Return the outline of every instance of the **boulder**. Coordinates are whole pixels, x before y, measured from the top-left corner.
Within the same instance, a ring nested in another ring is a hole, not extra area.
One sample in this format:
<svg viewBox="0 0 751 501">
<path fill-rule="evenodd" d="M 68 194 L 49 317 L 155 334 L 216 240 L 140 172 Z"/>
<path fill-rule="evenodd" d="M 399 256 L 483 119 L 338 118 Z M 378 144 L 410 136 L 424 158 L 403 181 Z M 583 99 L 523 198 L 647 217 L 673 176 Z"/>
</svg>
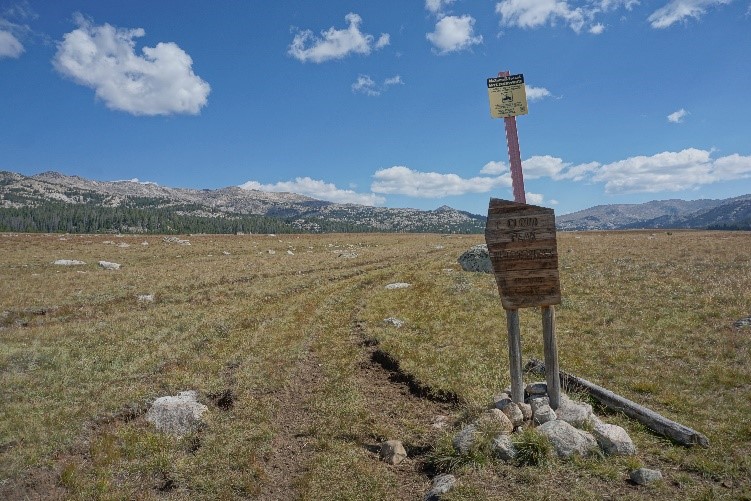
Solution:
<svg viewBox="0 0 751 501">
<path fill-rule="evenodd" d="M 54 265 L 63 266 L 72 266 L 85 265 L 86 263 L 82 261 L 78 260 L 62 259 L 58 259 L 53 262 Z"/>
<path fill-rule="evenodd" d="M 524 415 L 518 404 L 511 402 L 502 409 L 502 411 L 509 419 L 512 423 L 514 427 L 521 425 L 524 421 Z"/>
<path fill-rule="evenodd" d="M 475 424 L 469 424 L 456 434 L 453 439 L 452 444 L 455 450 L 461 454 L 465 454 L 468 453 L 474 443 L 477 432 L 477 428 Z"/>
<path fill-rule="evenodd" d="M 530 398 L 534 396 L 542 396 L 547 395 L 547 382 L 535 382 L 528 384 L 525 388 L 525 392 Z"/>
<path fill-rule="evenodd" d="M 464 271 L 475 272 L 492 273 L 493 271 L 489 255 L 488 249 L 486 244 L 481 244 L 472 247 L 463 253 L 457 260 Z"/>
<path fill-rule="evenodd" d="M 624 456 L 636 454 L 636 448 L 626 431 L 622 427 L 615 425 L 603 423 L 599 422 L 593 429 L 593 434 L 598 444 L 605 454 L 610 455 L 617 455 Z"/>
<path fill-rule="evenodd" d="M 509 434 L 513 431 L 514 427 L 513 423 L 504 412 L 498 409 L 491 409 L 491 410 L 482 415 L 479 420 L 480 423 L 488 423 L 499 427 L 500 433 Z"/>
<path fill-rule="evenodd" d="M 533 413 L 533 421 L 537 424 L 543 424 L 551 421 L 556 420 L 556 414 L 554 410 L 548 405 L 540 405 Z"/>
<path fill-rule="evenodd" d="M 197 400 L 197 393 L 193 391 L 180 392 L 177 396 L 165 396 L 156 399 L 146 414 L 146 420 L 154 425 L 158 431 L 174 435 L 181 436 L 200 429 L 204 426 L 203 415 L 208 409 L 206 405 L 200 404 Z"/>
<path fill-rule="evenodd" d="M 597 447 L 597 443 L 594 437 L 589 433 L 578 429 L 566 422 L 561 420 L 555 420 L 544 423 L 535 429 L 548 438 L 553 446 L 558 456 L 562 458 L 568 458 L 576 454 L 585 457 L 591 454 Z"/>
<path fill-rule="evenodd" d="M 593 421 L 594 416 L 592 406 L 588 404 L 572 400 L 565 395 L 561 395 L 559 408 L 556 411 L 557 419 L 565 421 L 574 426 L 580 428 Z"/>
<path fill-rule="evenodd" d="M 534 396 L 529 398 L 528 402 L 530 406 L 533 413 L 536 412 L 539 407 L 545 406 L 549 406 L 549 398 L 545 395 Z"/>
<path fill-rule="evenodd" d="M 511 397 L 506 393 L 501 393 L 494 396 L 493 399 L 493 407 L 502 410 L 509 404 L 512 403 Z"/>
<path fill-rule="evenodd" d="M 522 413 L 524 421 L 528 421 L 532 419 L 533 413 L 532 408 L 530 404 L 523 403 L 519 403 L 516 405 L 518 405 Z"/>
<path fill-rule="evenodd" d="M 402 289 L 411 287 L 411 284 L 407 283 L 403 283 L 399 282 L 401 283 L 392 283 L 385 286 L 385 288 L 390 290 L 397 289 Z"/>
<path fill-rule="evenodd" d="M 101 268 L 108 270 L 119 270 L 121 266 L 121 264 L 112 262 L 103 261 L 99 261 L 98 263 Z"/>
<path fill-rule="evenodd" d="M 397 465 L 407 458 L 407 453 L 401 441 L 397 440 L 391 440 L 381 443 L 380 458 L 384 461 L 392 465 Z"/>
<path fill-rule="evenodd" d="M 654 470 L 646 468 L 640 468 L 631 472 L 630 473 L 630 480 L 639 485 L 646 485 L 656 481 L 662 480 L 663 477 L 661 472 L 658 470 Z"/>
<path fill-rule="evenodd" d="M 503 461 L 512 461 L 516 456 L 517 452 L 516 448 L 508 435 L 499 435 L 493 440 L 492 449 L 496 456 Z"/>
<path fill-rule="evenodd" d="M 456 478 L 450 474 L 440 474 L 433 478 L 431 489 L 426 495 L 424 499 L 426 501 L 439 501 L 442 494 L 445 494 L 452 490 L 456 483 Z"/>
<path fill-rule="evenodd" d="M 384 323 L 395 327 L 398 328 L 402 327 L 404 323 L 404 321 L 394 317 L 389 317 L 385 319 L 384 318 Z"/>
</svg>

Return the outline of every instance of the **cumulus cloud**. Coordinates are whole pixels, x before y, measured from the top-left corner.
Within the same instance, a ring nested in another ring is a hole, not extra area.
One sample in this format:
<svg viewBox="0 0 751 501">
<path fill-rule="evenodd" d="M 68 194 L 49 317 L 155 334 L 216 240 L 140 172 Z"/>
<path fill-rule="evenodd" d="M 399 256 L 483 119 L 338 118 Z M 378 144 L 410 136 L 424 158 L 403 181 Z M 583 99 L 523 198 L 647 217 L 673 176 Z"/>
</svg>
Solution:
<svg viewBox="0 0 751 501">
<path fill-rule="evenodd" d="M 605 25 L 601 23 L 596 23 L 589 28 L 589 33 L 591 34 L 598 35 L 603 33 L 605 29 Z"/>
<path fill-rule="evenodd" d="M 361 73 L 351 87 L 353 92 L 375 97 L 380 95 L 389 87 L 395 85 L 403 85 L 404 83 L 399 75 L 385 79 L 381 85 L 376 82 L 368 75 L 362 75 Z"/>
<path fill-rule="evenodd" d="M 386 33 L 381 34 L 378 40 L 374 42 L 374 36 L 361 32 L 360 27 L 362 19 L 358 14 L 350 13 L 344 17 L 349 27 L 342 29 L 337 29 L 333 27 L 321 32 L 321 37 L 316 37 L 311 30 L 304 30 L 298 31 L 288 49 L 288 54 L 302 62 L 309 62 L 320 63 L 331 60 L 341 59 L 353 53 L 367 55 L 371 53 L 373 48 L 380 49 L 390 44 L 390 35 Z"/>
<path fill-rule="evenodd" d="M 503 173 L 509 172 L 509 169 L 505 163 L 501 161 L 490 161 L 484 165 L 480 172 L 482 174 L 495 175 L 499 175 Z"/>
<path fill-rule="evenodd" d="M 421 198 L 434 198 L 467 194 L 472 193 L 485 193 L 495 188 L 512 186 L 510 176 L 490 177 L 479 176 L 467 179 L 454 174 L 444 174 L 433 172 L 420 172 L 404 166 L 395 166 L 379 170 L 373 175 L 374 180 L 370 189 L 375 193 L 406 195 Z"/>
<path fill-rule="evenodd" d="M 338 188 L 332 183 L 328 183 L 321 180 L 315 180 L 309 177 L 298 177 L 293 181 L 285 181 L 272 184 L 262 184 L 256 181 L 248 181 L 239 187 L 248 190 L 258 190 L 272 192 L 286 192 L 300 194 L 321 200 L 325 200 L 337 203 L 349 203 L 372 206 L 379 206 L 385 204 L 385 198 L 374 193 L 358 193 L 352 190 L 347 190 Z"/>
<path fill-rule="evenodd" d="M 666 28 L 678 22 L 693 18 L 698 20 L 706 13 L 707 9 L 717 6 L 729 4 L 733 0 L 671 0 L 664 6 L 653 12 L 648 18 L 648 20 L 653 28 Z"/>
<path fill-rule="evenodd" d="M 605 183 L 605 192 L 610 193 L 621 193 L 678 191 L 697 188 L 702 185 L 751 177 L 751 156 L 731 155 L 712 160 L 710 151 L 689 148 L 678 152 L 664 152 L 649 156 L 638 156 L 604 165 L 598 169 L 593 177 L 594 181 Z"/>
<path fill-rule="evenodd" d="M 0 59 L 5 58 L 18 58 L 25 50 L 22 44 L 10 31 L 0 30 Z"/>
<path fill-rule="evenodd" d="M 549 90 L 543 87 L 533 87 L 525 85 L 526 98 L 530 101 L 537 101 L 545 98 L 551 96 Z"/>
<path fill-rule="evenodd" d="M 672 113 L 667 116 L 667 120 L 672 123 L 682 123 L 684 119 L 689 113 L 685 109 L 681 108 L 681 109 Z"/>
<path fill-rule="evenodd" d="M 528 192 L 525 193 L 526 202 L 529 204 L 539 205 L 543 203 L 544 199 L 544 195 L 543 194 L 539 194 Z"/>
<path fill-rule="evenodd" d="M 137 115 L 197 114 L 207 102 L 210 86 L 192 71 L 192 58 L 176 44 L 159 42 L 155 47 L 143 47 L 141 56 L 135 53 L 135 39 L 144 36 L 145 32 L 142 28 L 130 29 L 117 28 L 107 24 L 94 27 L 90 21 L 79 15 L 77 29 L 65 35 L 59 44 L 52 63 L 56 70 L 77 83 L 94 89 L 96 97 L 104 101 L 107 107 Z"/>
<path fill-rule="evenodd" d="M 426 37 L 433 45 L 441 55 L 468 49 L 474 45 L 482 43 L 483 37 L 480 35 L 475 36 L 474 31 L 475 19 L 467 14 L 462 16 L 447 16 L 440 18 L 436 24 L 434 32 L 426 34 Z"/>
<path fill-rule="evenodd" d="M 454 2 L 456 0 L 425 0 L 425 9 L 435 15 L 442 16 L 444 12 L 446 7 Z"/>
<path fill-rule="evenodd" d="M 585 10 L 579 7 L 573 8 L 564 0 L 504 0 L 496 4 L 496 13 L 501 16 L 501 24 L 507 26 L 514 26 L 522 28 L 535 28 L 549 24 L 554 25 L 559 21 L 565 22 L 576 33 L 580 32 L 585 23 L 586 15 Z"/>
</svg>

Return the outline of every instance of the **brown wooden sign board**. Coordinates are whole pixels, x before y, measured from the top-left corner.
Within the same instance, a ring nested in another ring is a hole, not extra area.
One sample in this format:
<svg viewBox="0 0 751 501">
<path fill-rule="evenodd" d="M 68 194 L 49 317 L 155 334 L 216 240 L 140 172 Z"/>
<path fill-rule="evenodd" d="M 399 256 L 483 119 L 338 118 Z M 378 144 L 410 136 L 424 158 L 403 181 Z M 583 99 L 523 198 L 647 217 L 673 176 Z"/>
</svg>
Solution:
<svg viewBox="0 0 751 501">
<path fill-rule="evenodd" d="M 491 198 L 488 211 L 485 235 L 491 261 L 501 297 L 503 309 L 510 310 L 526 307 L 550 306 L 561 303 L 555 221 L 554 211 L 548 208 Z"/>
</svg>

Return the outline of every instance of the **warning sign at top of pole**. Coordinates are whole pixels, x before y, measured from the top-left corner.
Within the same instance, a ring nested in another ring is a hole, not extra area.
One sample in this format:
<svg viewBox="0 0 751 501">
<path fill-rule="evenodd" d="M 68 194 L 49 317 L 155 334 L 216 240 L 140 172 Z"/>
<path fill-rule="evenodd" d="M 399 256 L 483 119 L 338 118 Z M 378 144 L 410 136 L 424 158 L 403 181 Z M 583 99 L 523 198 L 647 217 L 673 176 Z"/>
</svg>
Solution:
<svg viewBox="0 0 751 501">
<path fill-rule="evenodd" d="M 503 118 L 524 115 L 528 113 L 526 93 L 523 74 L 488 78 L 487 83 L 491 115 L 494 118 Z"/>
</svg>

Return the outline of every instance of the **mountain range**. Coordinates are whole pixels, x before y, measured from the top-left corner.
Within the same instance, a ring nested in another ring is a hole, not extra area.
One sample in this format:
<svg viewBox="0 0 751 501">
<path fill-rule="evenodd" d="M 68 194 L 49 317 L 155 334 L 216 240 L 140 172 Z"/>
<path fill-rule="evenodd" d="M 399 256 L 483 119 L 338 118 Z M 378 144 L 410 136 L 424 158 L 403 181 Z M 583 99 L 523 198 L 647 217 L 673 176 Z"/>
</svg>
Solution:
<svg viewBox="0 0 751 501">
<path fill-rule="evenodd" d="M 0 231 L 45 231 L 98 232 L 103 231 L 183 233 L 210 232 L 318 232 L 337 231 L 467 233 L 483 233 L 486 217 L 443 206 L 431 211 L 332 203 L 293 193 L 268 192 L 232 187 L 199 190 L 167 187 L 136 181 L 96 181 L 51 171 L 31 176 L 0 170 Z M 635 204 L 602 205 L 556 217 L 556 227 L 563 231 L 639 229 L 751 229 L 751 194 L 723 200 L 669 200 Z"/>
</svg>

